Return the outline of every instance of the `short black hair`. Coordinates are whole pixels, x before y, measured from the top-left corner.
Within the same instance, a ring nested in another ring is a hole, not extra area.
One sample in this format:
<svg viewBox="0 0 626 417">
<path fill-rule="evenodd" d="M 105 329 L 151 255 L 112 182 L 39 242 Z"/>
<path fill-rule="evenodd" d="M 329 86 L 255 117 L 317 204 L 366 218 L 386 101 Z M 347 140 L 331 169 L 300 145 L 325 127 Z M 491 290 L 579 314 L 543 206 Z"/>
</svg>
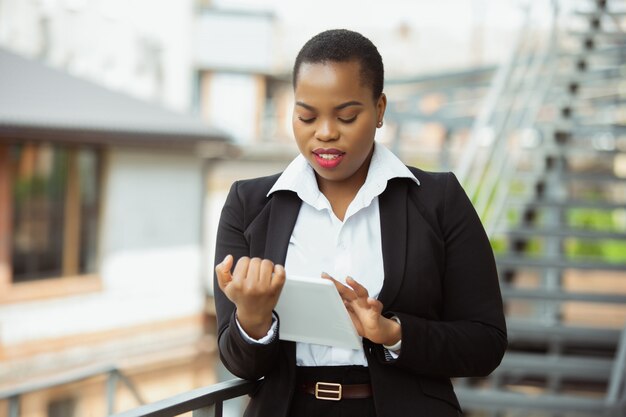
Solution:
<svg viewBox="0 0 626 417">
<path fill-rule="evenodd" d="M 297 83 L 298 71 L 303 63 L 349 62 L 354 60 L 360 63 L 360 70 L 361 82 L 371 87 L 374 100 L 378 99 L 382 93 L 384 81 L 384 69 L 382 58 L 374 44 L 367 38 L 360 33 L 344 29 L 335 29 L 322 32 L 316 35 L 304 44 L 297 56 L 294 64 L 292 81 L 294 89 Z"/>
</svg>

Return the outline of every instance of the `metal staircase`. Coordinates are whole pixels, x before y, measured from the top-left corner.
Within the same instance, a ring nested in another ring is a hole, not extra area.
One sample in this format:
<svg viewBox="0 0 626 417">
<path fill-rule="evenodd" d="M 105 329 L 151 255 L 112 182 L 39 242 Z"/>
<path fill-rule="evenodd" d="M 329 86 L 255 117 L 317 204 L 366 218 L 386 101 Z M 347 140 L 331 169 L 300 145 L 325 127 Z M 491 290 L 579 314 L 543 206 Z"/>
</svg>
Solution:
<svg viewBox="0 0 626 417">
<path fill-rule="evenodd" d="M 483 112 L 474 125 L 472 136 L 459 163 L 457 173 L 471 196 L 493 242 L 506 309 L 510 346 L 501 366 L 489 378 L 457 380 L 457 392 L 466 411 L 487 410 L 494 415 L 626 415 L 626 331 L 605 319 L 592 320 L 589 316 L 599 308 L 623 314 L 626 303 L 626 221 L 626 20 L 626 2 L 582 0 L 578 2 L 563 1 L 546 4 L 529 3 L 529 22 L 508 63 L 499 69 Z M 551 29 L 542 33 L 531 26 L 535 12 L 553 14 Z"/>
</svg>

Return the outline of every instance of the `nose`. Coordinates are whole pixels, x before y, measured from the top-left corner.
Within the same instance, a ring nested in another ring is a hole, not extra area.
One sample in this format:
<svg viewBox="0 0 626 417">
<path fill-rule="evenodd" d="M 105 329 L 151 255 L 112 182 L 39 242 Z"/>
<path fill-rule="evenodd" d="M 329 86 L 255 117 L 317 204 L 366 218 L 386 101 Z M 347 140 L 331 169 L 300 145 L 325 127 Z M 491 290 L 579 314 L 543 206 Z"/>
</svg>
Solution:
<svg viewBox="0 0 626 417">
<path fill-rule="evenodd" d="M 338 131 L 335 125 L 332 121 L 325 120 L 327 121 L 320 120 L 317 127 L 315 134 L 316 138 L 322 141 L 327 141 L 336 140 L 338 137 Z"/>
</svg>

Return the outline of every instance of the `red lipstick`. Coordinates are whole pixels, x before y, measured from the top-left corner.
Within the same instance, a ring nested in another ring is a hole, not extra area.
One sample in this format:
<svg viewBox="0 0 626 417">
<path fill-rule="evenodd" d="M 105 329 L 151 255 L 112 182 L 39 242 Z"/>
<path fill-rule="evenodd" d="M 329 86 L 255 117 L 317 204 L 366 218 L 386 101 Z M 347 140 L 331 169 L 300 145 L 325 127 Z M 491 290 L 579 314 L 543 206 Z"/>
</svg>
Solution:
<svg viewBox="0 0 626 417">
<path fill-rule="evenodd" d="M 345 154 L 345 152 L 332 148 L 328 149 L 318 148 L 312 151 L 315 157 L 316 161 L 320 167 L 328 169 L 332 169 L 338 166 L 341 162 Z"/>
</svg>

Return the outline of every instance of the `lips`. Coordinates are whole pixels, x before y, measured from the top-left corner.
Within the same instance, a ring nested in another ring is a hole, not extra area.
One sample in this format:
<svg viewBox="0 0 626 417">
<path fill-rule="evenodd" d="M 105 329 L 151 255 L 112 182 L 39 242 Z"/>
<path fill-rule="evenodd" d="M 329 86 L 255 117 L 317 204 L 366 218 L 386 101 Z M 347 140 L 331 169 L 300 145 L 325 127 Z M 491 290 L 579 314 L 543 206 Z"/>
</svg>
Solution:
<svg viewBox="0 0 626 417">
<path fill-rule="evenodd" d="M 337 167 L 341 162 L 345 154 L 345 152 L 333 148 L 327 149 L 318 148 L 312 151 L 314 155 L 315 159 L 319 166 L 323 168 L 330 169 Z"/>
</svg>

